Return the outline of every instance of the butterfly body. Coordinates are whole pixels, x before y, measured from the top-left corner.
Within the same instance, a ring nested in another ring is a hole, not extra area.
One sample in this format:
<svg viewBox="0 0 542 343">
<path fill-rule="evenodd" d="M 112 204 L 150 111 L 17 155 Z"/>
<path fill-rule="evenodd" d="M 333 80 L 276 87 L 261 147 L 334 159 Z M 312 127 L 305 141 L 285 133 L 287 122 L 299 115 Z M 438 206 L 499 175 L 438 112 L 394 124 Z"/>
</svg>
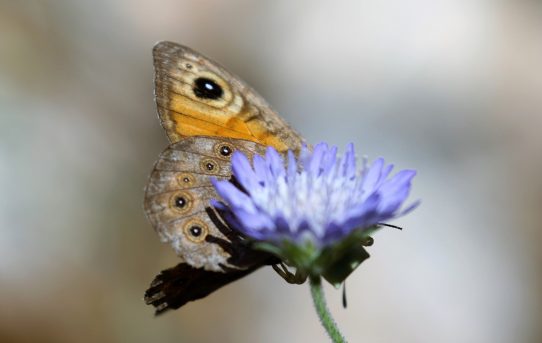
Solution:
<svg viewBox="0 0 542 343">
<path fill-rule="evenodd" d="M 268 105 L 266 101 L 241 80 L 216 63 L 189 48 L 170 42 L 160 42 L 153 49 L 155 76 L 155 100 L 162 125 L 171 143 L 160 155 L 155 165 L 146 188 L 144 206 L 147 217 L 162 241 L 170 243 L 181 260 L 178 266 L 163 271 L 155 279 L 145 294 L 146 302 L 155 306 L 157 314 L 183 305 L 187 302 L 201 298 L 228 283 L 240 278 L 266 264 L 274 264 L 279 262 L 270 255 L 251 249 L 246 240 L 226 223 L 219 212 L 211 206 L 210 201 L 219 198 L 212 185 L 211 179 L 230 179 L 232 173 L 230 160 L 233 153 L 238 150 L 250 158 L 257 154 L 264 154 L 267 146 L 272 146 L 281 151 L 291 150 L 298 151 L 303 143 L 302 138 Z"/>
</svg>

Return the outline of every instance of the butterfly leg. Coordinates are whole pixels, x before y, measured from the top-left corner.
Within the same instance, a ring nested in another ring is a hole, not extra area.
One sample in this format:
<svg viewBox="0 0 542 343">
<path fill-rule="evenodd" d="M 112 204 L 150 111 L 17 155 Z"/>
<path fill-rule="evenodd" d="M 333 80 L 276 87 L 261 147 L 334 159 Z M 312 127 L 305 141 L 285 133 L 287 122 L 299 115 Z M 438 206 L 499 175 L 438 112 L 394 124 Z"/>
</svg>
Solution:
<svg viewBox="0 0 542 343">
<path fill-rule="evenodd" d="M 282 263 L 272 265 L 273 269 L 287 282 L 291 284 L 302 284 L 306 281 L 307 277 L 308 276 L 303 273 L 302 273 L 298 270 L 296 270 L 295 274 L 289 271 L 287 267 L 281 262 Z"/>
</svg>

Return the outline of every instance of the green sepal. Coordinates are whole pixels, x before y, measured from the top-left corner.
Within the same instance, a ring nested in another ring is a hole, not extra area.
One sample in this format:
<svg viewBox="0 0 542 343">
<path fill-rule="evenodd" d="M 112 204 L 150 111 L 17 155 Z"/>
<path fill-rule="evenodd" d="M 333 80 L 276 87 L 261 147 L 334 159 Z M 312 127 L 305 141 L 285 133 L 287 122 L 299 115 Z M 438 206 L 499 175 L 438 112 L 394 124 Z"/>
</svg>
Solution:
<svg viewBox="0 0 542 343">
<path fill-rule="evenodd" d="M 356 245 L 358 246 L 354 246 L 343 254 L 341 258 L 340 258 L 332 264 L 322 273 L 322 277 L 326 280 L 336 288 L 339 288 L 344 281 L 362 262 L 370 257 L 370 256 L 367 252 L 361 245 Z"/>
<path fill-rule="evenodd" d="M 316 272 L 338 289 L 344 281 L 362 262 L 370 257 L 366 250 L 362 247 L 371 238 L 370 235 L 379 228 L 375 226 L 362 231 L 362 230 L 353 231 L 350 235 L 329 247 L 324 249 L 314 264 L 318 268 L 311 270 Z"/>
<path fill-rule="evenodd" d="M 311 266 L 318 255 L 320 253 L 312 241 L 307 241 L 301 245 L 284 239 L 280 244 L 265 242 L 255 242 L 252 247 L 256 249 L 268 252 L 275 255 L 288 265 L 301 270 L 305 273 L 310 270 Z"/>
<path fill-rule="evenodd" d="M 300 275 L 322 276 L 327 281 L 334 286 L 338 288 L 344 281 L 362 262 L 370 257 L 364 247 L 372 244 L 372 238 L 369 236 L 374 233 L 380 227 L 374 226 L 363 230 L 356 230 L 346 237 L 321 250 L 310 240 L 301 243 L 284 240 L 280 243 L 260 242 L 253 242 L 253 248 L 271 253 L 278 257 L 288 266 L 295 267 Z"/>
</svg>

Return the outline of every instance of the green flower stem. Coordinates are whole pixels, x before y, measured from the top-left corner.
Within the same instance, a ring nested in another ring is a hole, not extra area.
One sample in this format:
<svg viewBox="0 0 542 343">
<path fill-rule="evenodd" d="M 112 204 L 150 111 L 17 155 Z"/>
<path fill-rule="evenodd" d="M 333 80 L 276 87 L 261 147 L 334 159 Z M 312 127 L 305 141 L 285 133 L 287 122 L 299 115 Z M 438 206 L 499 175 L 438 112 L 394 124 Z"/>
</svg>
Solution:
<svg viewBox="0 0 542 343">
<path fill-rule="evenodd" d="M 322 324 L 330 337 L 334 343 L 346 343 L 345 339 L 340 332 L 327 307 L 325 297 L 324 295 L 320 277 L 310 276 L 310 283 L 311 293 L 316 311 Z"/>
</svg>

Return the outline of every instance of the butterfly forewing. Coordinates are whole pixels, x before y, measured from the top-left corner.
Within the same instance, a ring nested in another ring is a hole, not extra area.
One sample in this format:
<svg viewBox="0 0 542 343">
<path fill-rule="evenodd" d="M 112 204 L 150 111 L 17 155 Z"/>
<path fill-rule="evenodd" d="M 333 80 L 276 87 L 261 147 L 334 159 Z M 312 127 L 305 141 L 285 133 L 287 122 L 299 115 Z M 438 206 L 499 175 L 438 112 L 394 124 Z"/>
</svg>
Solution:
<svg viewBox="0 0 542 343">
<path fill-rule="evenodd" d="M 227 137 L 244 139 L 272 146 L 282 151 L 289 149 L 298 150 L 302 143 L 302 138 L 268 105 L 266 101 L 245 83 L 216 63 L 187 47 L 171 42 L 159 42 L 153 49 L 155 76 L 155 99 L 162 124 L 171 142 L 176 142 L 187 136 L 201 135 Z"/>
</svg>

